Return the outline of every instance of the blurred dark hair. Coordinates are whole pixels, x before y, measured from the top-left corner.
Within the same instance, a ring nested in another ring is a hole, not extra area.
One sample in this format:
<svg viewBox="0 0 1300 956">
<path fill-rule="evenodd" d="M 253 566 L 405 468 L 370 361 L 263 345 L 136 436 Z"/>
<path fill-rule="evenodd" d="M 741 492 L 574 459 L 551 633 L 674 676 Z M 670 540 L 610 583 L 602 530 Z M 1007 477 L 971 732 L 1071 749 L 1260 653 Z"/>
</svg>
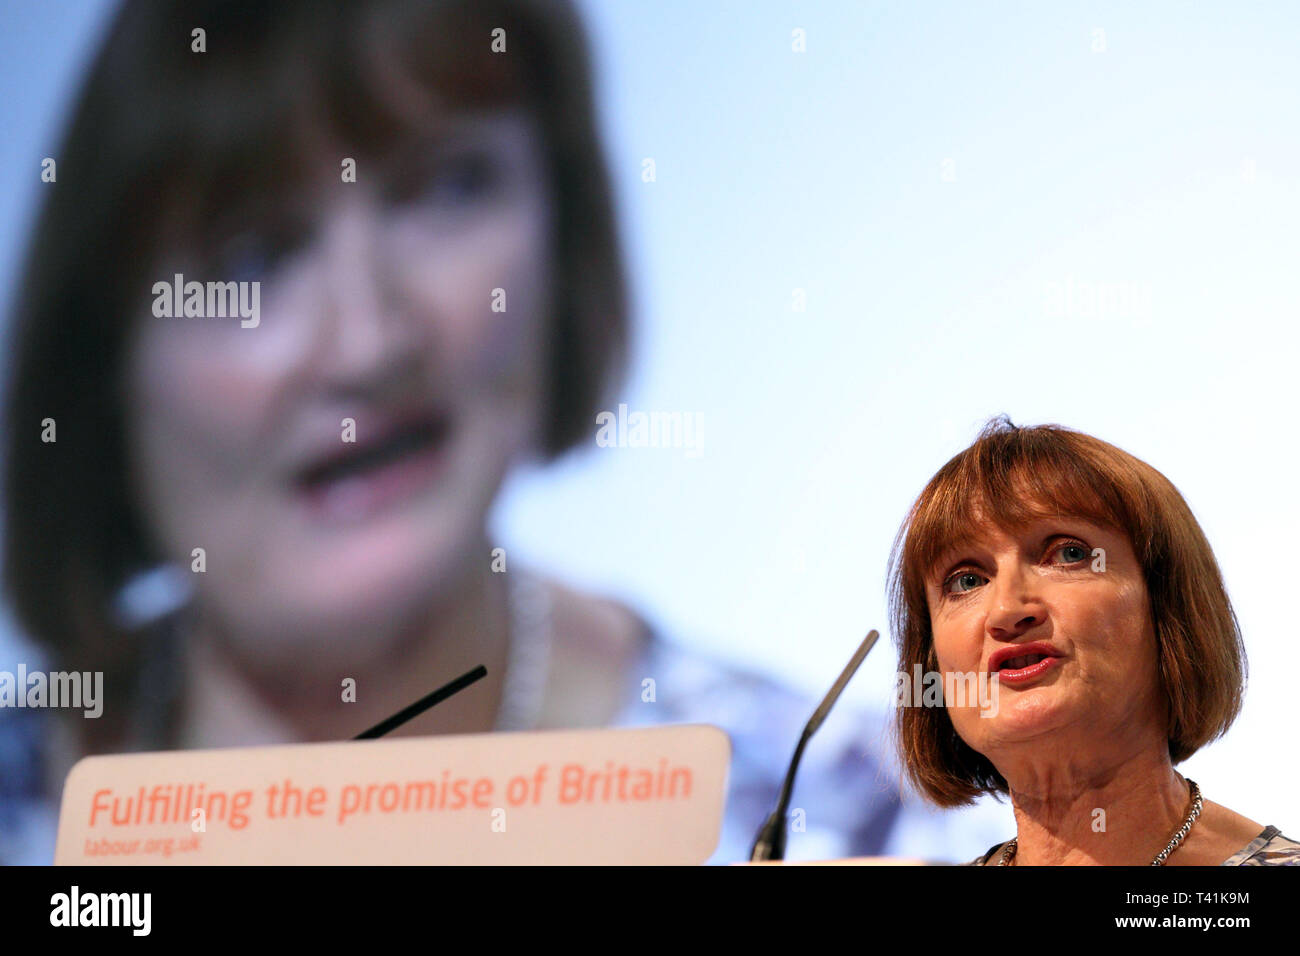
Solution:
<svg viewBox="0 0 1300 956">
<path fill-rule="evenodd" d="M 539 120 L 556 203 L 557 305 L 550 324 L 544 452 L 556 456 L 582 439 L 624 358 L 627 332 L 625 279 L 605 162 L 596 131 L 586 36 L 570 0 L 279 0 L 275 2 L 126 0 L 113 22 L 85 79 L 58 152 L 58 182 L 48 186 L 19 283 L 12 328 L 13 360 L 7 406 L 5 583 L 24 629 L 78 669 L 103 670 L 108 700 L 134 701 L 142 651 L 113 621 L 113 595 L 132 574 L 159 561 L 135 507 L 126 464 L 121 376 L 135 309 L 145 300 L 156 258 L 178 241 L 206 242 L 226 227 L 253 228 L 320 163 L 318 134 L 324 129 L 361 164 L 422 133 L 447 111 L 521 105 Z M 95 731 L 110 740 L 123 732 L 130 707 L 108 708 Z M 191 52 L 191 30 L 206 30 L 206 52 Z M 42 420 L 56 421 L 57 442 L 41 441 Z M 504 29 L 508 52 L 492 53 L 493 30 Z"/>
<path fill-rule="evenodd" d="M 1155 634 L 1160 680 L 1167 699 L 1168 750 L 1175 765 L 1227 731 L 1241 709 L 1247 663 L 1239 625 L 1211 547 L 1183 496 L 1161 472 L 1125 451 L 1092 436 L 1057 425 L 1019 427 L 1003 416 L 990 420 L 971 446 L 952 458 L 931 479 L 910 510 L 895 541 L 889 571 L 890 616 L 902 673 L 938 670 L 925 584 L 946 548 L 973 534 L 977 510 L 996 526 L 1013 532 L 1044 516 L 1071 515 L 1101 523 L 1127 536 L 1142 570 Z M 895 731 L 906 776 L 927 799 L 944 808 L 969 804 L 982 794 L 1007 794 L 1007 783 L 990 760 L 970 747 L 957 733 L 945 707 L 897 707 Z"/>
</svg>

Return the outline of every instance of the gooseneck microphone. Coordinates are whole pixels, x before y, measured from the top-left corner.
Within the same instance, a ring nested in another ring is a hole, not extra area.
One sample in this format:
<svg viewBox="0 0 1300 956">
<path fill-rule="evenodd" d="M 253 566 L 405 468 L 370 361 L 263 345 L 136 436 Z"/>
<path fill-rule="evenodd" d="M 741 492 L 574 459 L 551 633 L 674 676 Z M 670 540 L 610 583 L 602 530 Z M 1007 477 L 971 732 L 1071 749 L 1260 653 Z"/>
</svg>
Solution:
<svg viewBox="0 0 1300 956">
<path fill-rule="evenodd" d="M 355 740 L 374 739 L 384 735 L 487 675 L 487 669 L 480 665 L 403 709 L 353 738 Z"/>
<path fill-rule="evenodd" d="M 785 778 L 776 807 L 761 827 L 754 842 L 750 857 L 750 861 L 784 860 L 786 837 L 786 818 L 793 788 L 793 782 L 805 747 L 812 736 L 819 728 L 835 703 L 879 637 L 879 632 L 873 629 L 866 637 L 808 722 L 798 742 Z"/>
</svg>

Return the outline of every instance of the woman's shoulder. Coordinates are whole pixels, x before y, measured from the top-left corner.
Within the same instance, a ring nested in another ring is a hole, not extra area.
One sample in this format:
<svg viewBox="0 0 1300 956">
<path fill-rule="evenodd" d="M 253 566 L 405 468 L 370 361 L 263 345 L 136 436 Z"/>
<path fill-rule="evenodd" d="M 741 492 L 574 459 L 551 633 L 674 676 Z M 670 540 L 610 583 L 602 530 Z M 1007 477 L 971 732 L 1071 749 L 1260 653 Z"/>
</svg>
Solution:
<svg viewBox="0 0 1300 956">
<path fill-rule="evenodd" d="M 1278 827 L 1270 825 L 1237 853 L 1223 862 L 1224 866 L 1240 865 L 1245 866 L 1300 865 L 1300 843 L 1287 837 L 1281 833 Z"/>
<path fill-rule="evenodd" d="M 556 581 L 529 574 L 514 589 L 515 616 L 520 619 L 519 630 L 529 632 L 537 630 L 530 622 L 542 620 L 541 631 L 549 638 L 544 642 L 545 702 L 540 718 L 540 726 L 552 728 L 606 726 L 626 705 L 628 694 L 624 677 L 644 653 L 649 642 L 649 630 L 640 616 L 621 601 L 581 591 Z"/>
<path fill-rule="evenodd" d="M 809 719 L 817 702 L 810 695 L 746 663 L 734 661 L 707 649 L 684 644 L 651 627 L 629 674 L 638 690 L 634 703 L 652 723 L 707 721 L 744 729 L 746 738 L 778 739 L 783 750 L 793 749 L 799 728 Z"/>
<path fill-rule="evenodd" d="M 53 856 L 54 834 L 57 811 L 46 786 L 43 743 L 51 723 L 45 710 L 11 710 L 0 723 L 0 865 L 48 864 Z"/>
<path fill-rule="evenodd" d="M 726 730 L 732 746 L 731 773 L 734 784 L 764 792 L 779 789 L 797 743 L 820 701 L 820 696 L 752 665 L 653 632 L 629 675 L 628 704 L 617 722 L 623 725 L 689 723 L 709 723 Z M 886 807 L 891 820 L 901 802 L 898 776 L 887 739 L 888 712 L 843 699 L 832 710 L 801 760 L 799 774 L 801 793 L 816 794 L 821 806 L 844 804 L 835 813 L 875 815 Z"/>
</svg>

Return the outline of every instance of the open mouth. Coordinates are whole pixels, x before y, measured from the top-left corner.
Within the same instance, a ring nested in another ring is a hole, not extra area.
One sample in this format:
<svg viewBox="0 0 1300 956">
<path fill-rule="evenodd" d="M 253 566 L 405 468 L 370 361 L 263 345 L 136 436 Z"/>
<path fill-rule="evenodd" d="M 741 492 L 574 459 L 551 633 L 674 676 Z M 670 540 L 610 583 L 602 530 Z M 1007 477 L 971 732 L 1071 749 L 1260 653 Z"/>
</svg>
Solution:
<svg viewBox="0 0 1300 956">
<path fill-rule="evenodd" d="M 1007 659 L 1001 662 L 997 668 L 998 672 L 1006 670 L 1021 670 L 1049 658 L 1049 655 L 1041 653 L 1033 653 L 1029 654 Z"/>
<path fill-rule="evenodd" d="M 1059 665 L 1060 655 L 1054 648 L 1042 642 L 1038 642 L 1022 647 L 999 650 L 989 664 L 998 681 L 1009 684 L 1024 684 L 1035 680 Z"/>
<path fill-rule="evenodd" d="M 440 469 L 451 431 L 450 421 L 444 416 L 428 416 L 410 423 L 384 429 L 375 438 L 356 444 L 343 444 L 340 450 L 302 468 L 296 473 L 293 484 L 311 511 L 320 517 L 354 519 L 371 515 L 384 507 L 425 487 Z"/>
</svg>

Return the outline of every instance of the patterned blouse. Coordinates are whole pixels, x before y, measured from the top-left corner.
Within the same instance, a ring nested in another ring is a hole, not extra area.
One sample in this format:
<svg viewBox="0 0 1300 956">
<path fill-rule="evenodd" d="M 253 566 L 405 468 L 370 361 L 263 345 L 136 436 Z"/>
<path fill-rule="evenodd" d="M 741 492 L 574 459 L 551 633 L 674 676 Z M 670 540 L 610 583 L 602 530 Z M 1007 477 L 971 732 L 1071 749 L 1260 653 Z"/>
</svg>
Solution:
<svg viewBox="0 0 1300 956">
<path fill-rule="evenodd" d="M 1277 827 L 1270 825 L 1244 847 L 1224 861 L 1221 866 L 1247 866 L 1300 865 L 1300 844 L 1284 836 Z M 986 853 L 964 865 L 975 866 L 983 866 L 1006 846 L 1007 841 L 993 846 Z"/>
</svg>

